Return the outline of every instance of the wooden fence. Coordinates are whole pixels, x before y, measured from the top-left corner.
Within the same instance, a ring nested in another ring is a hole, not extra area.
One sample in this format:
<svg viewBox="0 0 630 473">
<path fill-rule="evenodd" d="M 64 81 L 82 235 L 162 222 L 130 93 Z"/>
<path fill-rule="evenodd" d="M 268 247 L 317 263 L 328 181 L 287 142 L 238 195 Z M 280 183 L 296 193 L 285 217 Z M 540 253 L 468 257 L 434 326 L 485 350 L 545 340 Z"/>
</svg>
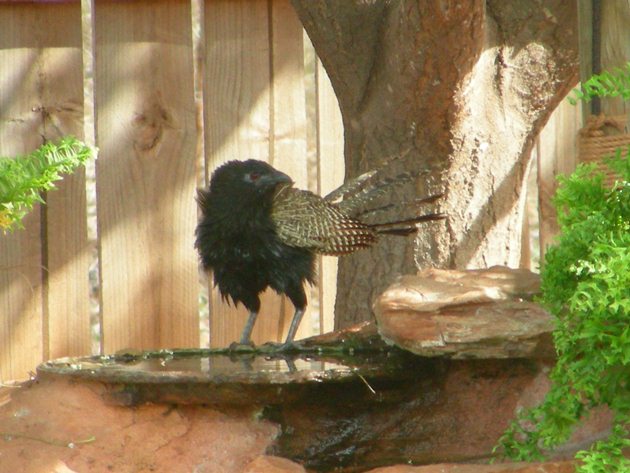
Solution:
<svg viewBox="0 0 630 473">
<path fill-rule="evenodd" d="M 46 141 L 71 133 L 100 149 L 95 164 L 95 185 L 83 170 L 62 180 L 58 190 L 47 193 L 47 206 L 35 209 L 25 220 L 25 229 L 0 237 L 0 379 L 22 378 L 45 358 L 90 354 L 92 342 L 88 272 L 98 248 L 99 349 L 107 353 L 126 348 L 194 347 L 200 345 L 199 296 L 202 288 L 193 243 L 197 213 L 194 197 L 196 188 L 204 183 L 206 171 L 227 160 L 250 157 L 264 159 L 293 176 L 299 186 L 325 193 L 343 181 L 343 131 L 337 103 L 327 78 L 308 44 L 304 44 L 303 30 L 288 0 L 186 0 L 90 1 L 75 2 L 0 2 L 0 157 L 26 154 Z M 331 328 L 335 265 L 328 259 L 322 264 L 320 288 L 311 294 L 314 323 L 303 322 L 300 337 Z M 236 338 L 244 323 L 244 310 L 229 309 L 210 289 L 211 345 L 222 346 Z M 274 294 L 265 294 L 262 313 L 253 336 L 255 341 L 281 339 L 294 308 Z M 90 241 L 85 189 L 95 189 L 98 233 L 96 243 Z"/>
<path fill-rule="evenodd" d="M 24 230 L 0 236 L 0 380 L 23 378 L 44 359 L 132 348 L 191 347 L 209 344 L 208 335 L 200 335 L 200 294 L 205 293 L 193 245 L 196 220 L 195 189 L 207 180 L 207 171 L 230 159 L 252 157 L 266 160 L 293 176 L 299 186 L 324 194 L 343 181 L 343 133 L 337 101 L 288 0 L 92 0 L 0 3 L 0 157 L 26 154 L 47 141 L 70 133 L 99 148 L 96 163 L 65 179 L 46 196 L 47 204 L 27 216 Z M 552 116 L 535 148 L 538 185 L 531 186 L 540 210 L 540 238 L 543 251 L 557 230 L 550 202 L 557 172 L 570 172 L 575 165 L 580 111 L 564 102 Z M 298 337 L 332 329 L 336 264 L 331 257 L 321 261 L 319 286 L 311 292 L 309 310 Z M 247 314 L 224 305 L 214 290 L 209 290 L 210 345 L 222 346 L 237 338 Z M 281 339 L 293 312 L 291 304 L 268 292 L 253 340 Z M 609 8 L 602 11 L 602 31 L 620 35 L 616 42 L 628 45 L 624 17 Z M 98 324 L 90 320 L 92 289 L 98 288 Z M 602 59 L 603 68 L 628 60 L 627 48 L 620 58 Z M 98 260 L 98 272 L 89 269 Z M 93 199 L 98 215 L 91 213 Z M 625 108 L 611 112 L 628 114 Z"/>
</svg>

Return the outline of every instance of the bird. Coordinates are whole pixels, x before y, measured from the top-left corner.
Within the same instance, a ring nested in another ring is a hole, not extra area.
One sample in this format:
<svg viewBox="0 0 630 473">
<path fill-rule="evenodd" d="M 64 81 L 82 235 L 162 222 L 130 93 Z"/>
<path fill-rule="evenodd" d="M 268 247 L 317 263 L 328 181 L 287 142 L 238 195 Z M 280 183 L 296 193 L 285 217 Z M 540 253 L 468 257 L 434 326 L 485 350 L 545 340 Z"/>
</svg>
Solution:
<svg viewBox="0 0 630 473">
<path fill-rule="evenodd" d="M 405 236 L 417 232 L 417 223 L 445 219 L 445 214 L 434 213 L 383 223 L 367 223 L 365 216 L 389 209 L 392 204 L 365 210 L 365 204 L 372 201 L 394 183 L 412 179 L 420 173 L 405 173 L 370 184 L 377 171 L 371 171 L 348 182 L 324 197 L 308 191 L 295 188 L 292 178 L 263 161 L 249 159 L 228 161 L 212 172 L 208 189 L 198 189 L 197 198 L 200 216 L 195 232 L 195 245 L 203 270 L 211 272 L 223 300 L 234 305 L 242 304 L 250 312 L 239 342 L 232 346 L 253 346 L 251 335 L 261 304 L 259 294 L 269 287 L 288 297 L 295 309 L 285 342 L 278 349 L 290 350 L 307 305 L 304 283 L 315 284 L 315 254 L 342 256 L 374 245 L 381 235 Z M 421 203 L 431 203 L 442 196 L 438 194 L 417 201 Z"/>
</svg>

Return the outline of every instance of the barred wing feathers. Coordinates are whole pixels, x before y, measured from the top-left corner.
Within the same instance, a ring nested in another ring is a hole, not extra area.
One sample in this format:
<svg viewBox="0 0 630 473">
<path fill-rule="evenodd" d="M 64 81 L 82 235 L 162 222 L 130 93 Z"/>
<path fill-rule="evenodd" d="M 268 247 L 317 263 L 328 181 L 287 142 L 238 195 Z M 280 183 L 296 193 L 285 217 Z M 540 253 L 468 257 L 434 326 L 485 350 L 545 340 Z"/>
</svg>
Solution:
<svg viewBox="0 0 630 473">
<path fill-rule="evenodd" d="M 318 253 L 337 256 L 347 254 L 362 248 L 370 247 L 376 240 L 377 236 L 375 230 L 360 221 L 345 214 L 337 206 L 308 191 L 300 190 L 290 187 L 284 187 L 275 195 L 272 210 L 272 219 L 275 225 L 278 237 L 287 245 L 310 249 Z"/>
</svg>

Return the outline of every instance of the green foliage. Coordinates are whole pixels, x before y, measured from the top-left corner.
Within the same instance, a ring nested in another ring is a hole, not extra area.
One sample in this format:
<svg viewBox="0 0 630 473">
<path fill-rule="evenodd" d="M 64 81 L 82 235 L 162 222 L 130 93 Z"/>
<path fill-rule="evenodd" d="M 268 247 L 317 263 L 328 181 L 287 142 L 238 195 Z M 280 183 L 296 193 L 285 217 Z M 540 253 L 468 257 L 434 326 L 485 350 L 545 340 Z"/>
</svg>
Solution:
<svg viewBox="0 0 630 473">
<path fill-rule="evenodd" d="M 0 158 L 0 229 L 11 230 L 16 227 L 22 227 L 21 220 L 32 208 L 36 202 L 43 202 L 40 192 L 54 188 L 53 182 L 62 178 L 61 174 L 70 173 L 92 156 L 92 150 L 84 144 L 72 137 L 65 137 L 57 143 L 47 143 L 27 156 L 12 158 Z"/>
<path fill-rule="evenodd" d="M 541 405 L 522 413 L 503 435 L 500 444 L 507 456 L 519 460 L 540 460 L 550 450 L 567 441 L 575 426 L 595 407 L 605 405 L 614 412 L 614 428 L 609 437 L 578 453 L 579 473 L 607 473 L 630 472 L 630 461 L 623 454 L 623 449 L 630 446 L 627 427 L 630 419 L 630 156 L 618 149 L 616 155 L 606 162 L 622 177 L 611 190 L 603 185 L 603 174 L 594 172 L 595 165 L 580 165 L 570 177 L 559 177 L 560 185 L 554 200 L 561 232 L 557 244 L 548 250 L 541 274 L 542 301 L 556 318 L 554 337 L 558 360 L 550 375 L 552 387 Z"/>
<path fill-rule="evenodd" d="M 623 68 L 615 68 L 612 72 L 606 71 L 600 74 L 594 76 L 582 84 L 581 88 L 573 90 L 574 97 L 568 97 L 571 104 L 575 105 L 580 99 L 587 102 L 596 97 L 621 97 L 625 100 L 630 100 L 630 62 Z"/>
</svg>

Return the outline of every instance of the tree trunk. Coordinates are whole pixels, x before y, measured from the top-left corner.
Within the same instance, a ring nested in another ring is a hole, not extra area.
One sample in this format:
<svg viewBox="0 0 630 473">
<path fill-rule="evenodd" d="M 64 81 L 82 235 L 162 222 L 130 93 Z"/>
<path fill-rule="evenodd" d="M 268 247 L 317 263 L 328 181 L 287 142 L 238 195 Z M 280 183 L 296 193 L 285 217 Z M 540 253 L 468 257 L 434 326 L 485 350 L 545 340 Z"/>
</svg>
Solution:
<svg viewBox="0 0 630 473">
<path fill-rule="evenodd" d="M 336 328 L 371 318 L 371 300 L 399 275 L 425 267 L 479 268 L 499 264 L 518 267 L 525 182 L 533 141 L 557 104 L 577 81 L 577 25 L 576 2 L 523 0 L 515 3 L 497 0 L 458 2 L 442 0 L 407 1 L 403 0 L 293 0 L 294 6 L 329 75 L 339 101 L 345 129 L 346 177 L 351 177 L 380 166 L 385 158 L 406 151 L 405 157 L 393 166 L 392 173 L 429 166 L 435 170 L 428 176 L 393 191 L 387 198 L 395 203 L 436 192 L 447 193 L 439 207 L 448 214 L 448 221 L 423 225 L 417 239 L 383 238 L 375 248 L 340 259 Z"/>
</svg>

